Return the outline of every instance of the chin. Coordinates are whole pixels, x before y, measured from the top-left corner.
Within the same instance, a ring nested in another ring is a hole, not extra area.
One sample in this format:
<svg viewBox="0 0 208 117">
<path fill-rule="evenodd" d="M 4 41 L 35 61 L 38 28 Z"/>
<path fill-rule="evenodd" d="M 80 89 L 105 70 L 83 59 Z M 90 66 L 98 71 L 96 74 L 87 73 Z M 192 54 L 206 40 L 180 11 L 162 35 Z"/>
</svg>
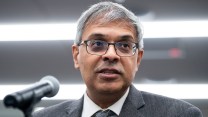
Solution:
<svg viewBox="0 0 208 117">
<path fill-rule="evenodd" d="M 110 84 L 108 85 L 107 85 L 103 87 L 101 87 L 100 91 L 103 92 L 107 93 L 111 93 L 122 92 L 124 90 L 123 87 L 123 86 L 116 84 Z"/>
</svg>

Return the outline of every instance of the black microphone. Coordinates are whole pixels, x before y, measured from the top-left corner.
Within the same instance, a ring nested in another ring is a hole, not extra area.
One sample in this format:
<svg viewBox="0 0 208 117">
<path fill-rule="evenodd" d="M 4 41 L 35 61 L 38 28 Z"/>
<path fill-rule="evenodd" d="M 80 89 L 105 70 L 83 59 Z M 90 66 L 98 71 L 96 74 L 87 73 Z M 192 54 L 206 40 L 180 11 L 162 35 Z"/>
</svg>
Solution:
<svg viewBox="0 0 208 117">
<path fill-rule="evenodd" d="M 44 76 L 40 81 L 36 83 L 32 86 L 24 90 L 20 91 L 7 95 L 4 99 L 4 103 L 6 107 L 12 107 L 16 108 L 25 109 L 29 107 L 27 106 L 33 106 L 33 105 L 41 100 L 41 98 L 46 97 L 52 97 L 56 95 L 58 93 L 59 89 L 59 82 L 55 77 L 51 76 Z"/>
</svg>

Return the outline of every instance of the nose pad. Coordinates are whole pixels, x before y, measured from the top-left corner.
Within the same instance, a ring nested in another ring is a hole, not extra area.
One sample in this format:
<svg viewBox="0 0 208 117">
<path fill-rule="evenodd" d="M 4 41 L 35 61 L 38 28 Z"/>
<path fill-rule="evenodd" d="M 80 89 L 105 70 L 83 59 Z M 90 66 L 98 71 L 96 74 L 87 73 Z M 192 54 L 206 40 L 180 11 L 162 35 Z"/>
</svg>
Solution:
<svg viewBox="0 0 208 117">
<path fill-rule="evenodd" d="M 117 55 L 116 48 L 115 49 L 114 45 L 109 45 L 108 49 L 104 55 L 102 57 L 104 61 L 118 61 L 120 57 L 121 56 Z"/>
</svg>

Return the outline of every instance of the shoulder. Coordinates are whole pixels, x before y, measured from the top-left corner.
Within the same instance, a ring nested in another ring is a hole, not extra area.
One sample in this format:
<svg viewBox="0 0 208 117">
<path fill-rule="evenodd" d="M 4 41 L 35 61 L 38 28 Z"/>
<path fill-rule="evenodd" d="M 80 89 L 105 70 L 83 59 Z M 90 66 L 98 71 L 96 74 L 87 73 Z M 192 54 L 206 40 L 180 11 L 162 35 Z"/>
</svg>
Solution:
<svg viewBox="0 0 208 117">
<path fill-rule="evenodd" d="M 176 107 L 183 107 L 185 108 L 188 107 L 186 108 L 191 107 L 195 106 L 185 101 L 181 100 L 168 97 L 160 95 L 147 92 L 141 91 L 140 91 L 144 100 L 146 105 L 158 104 L 156 105 L 160 107 L 161 106 Z"/>
<path fill-rule="evenodd" d="M 73 106 L 73 102 L 76 100 L 67 100 L 69 101 L 65 101 L 61 103 L 48 107 L 45 108 L 39 111 L 33 113 L 33 117 L 47 117 L 58 116 L 63 115 L 67 112 L 65 110 L 68 108 Z"/>
<path fill-rule="evenodd" d="M 175 99 L 159 95 L 142 91 L 141 92 L 142 96 L 145 103 L 146 108 L 152 109 L 155 110 L 161 114 L 162 113 L 168 115 L 176 115 L 180 117 L 180 116 L 185 117 L 202 117 L 202 114 L 200 110 L 195 106 L 183 100 Z"/>
<path fill-rule="evenodd" d="M 164 96 L 147 92 L 138 90 L 132 85 L 130 88 L 129 94 L 127 98 L 127 102 L 133 104 L 136 108 L 137 106 L 137 110 L 145 116 L 152 117 L 150 116 L 159 117 L 202 117 L 202 114 L 200 110 L 195 106 L 185 101 Z"/>
</svg>

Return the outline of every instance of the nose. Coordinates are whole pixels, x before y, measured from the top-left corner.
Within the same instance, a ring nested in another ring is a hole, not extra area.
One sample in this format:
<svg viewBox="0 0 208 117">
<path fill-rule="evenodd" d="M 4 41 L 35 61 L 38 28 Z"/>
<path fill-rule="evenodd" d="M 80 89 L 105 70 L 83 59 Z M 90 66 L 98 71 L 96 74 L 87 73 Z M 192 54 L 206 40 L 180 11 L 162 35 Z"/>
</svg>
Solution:
<svg viewBox="0 0 208 117">
<path fill-rule="evenodd" d="M 104 55 L 102 55 L 103 60 L 106 61 L 112 62 L 116 62 L 121 58 L 119 57 L 121 56 L 117 55 L 114 45 L 109 45 L 108 49 Z"/>
</svg>

